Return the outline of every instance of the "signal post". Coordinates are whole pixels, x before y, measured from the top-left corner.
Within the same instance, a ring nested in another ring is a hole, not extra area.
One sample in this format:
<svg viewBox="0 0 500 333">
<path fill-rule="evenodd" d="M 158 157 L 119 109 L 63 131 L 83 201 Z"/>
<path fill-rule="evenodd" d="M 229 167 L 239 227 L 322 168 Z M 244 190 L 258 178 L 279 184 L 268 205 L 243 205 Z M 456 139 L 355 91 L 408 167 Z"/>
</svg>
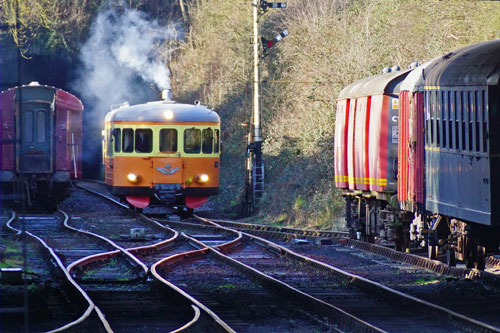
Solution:
<svg viewBox="0 0 500 333">
<path fill-rule="evenodd" d="M 264 189 L 264 162 L 262 158 L 262 141 L 260 123 L 260 77 L 259 68 L 260 64 L 259 37 L 259 17 L 265 13 L 268 8 L 286 8 L 286 3 L 276 2 L 269 2 L 262 0 L 253 0 L 252 6 L 253 8 L 253 35 L 252 39 L 253 49 L 253 103 L 251 122 L 248 134 L 247 145 L 246 171 L 245 184 L 245 198 L 243 204 L 243 215 L 250 216 L 258 207 L 260 198 L 262 197 Z M 280 35 L 276 36 L 271 42 L 261 38 L 264 50 L 263 51 L 264 56 L 268 54 L 270 48 L 288 34 L 288 30 L 284 30 Z"/>
</svg>

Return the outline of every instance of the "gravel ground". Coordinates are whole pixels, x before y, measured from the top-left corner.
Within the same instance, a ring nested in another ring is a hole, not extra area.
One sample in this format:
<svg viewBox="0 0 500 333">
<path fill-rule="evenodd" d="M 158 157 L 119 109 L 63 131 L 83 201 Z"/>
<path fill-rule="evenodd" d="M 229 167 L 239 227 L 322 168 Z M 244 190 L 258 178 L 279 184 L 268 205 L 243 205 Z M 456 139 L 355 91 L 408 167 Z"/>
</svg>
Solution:
<svg viewBox="0 0 500 333">
<path fill-rule="evenodd" d="M 479 283 L 466 279 L 442 275 L 407 264 L 392 260 L 382 256 L 347 247 L 332 245 L 325 246 L 307 245 L 290 245 L 287 247 L 296 252 L 340 268 L 352 273 L 386 285 L 392 288 L 442 306 L 446 307 L 463 314 L 486 322 L 500 328 L 500 293 Z"/>
</svg>

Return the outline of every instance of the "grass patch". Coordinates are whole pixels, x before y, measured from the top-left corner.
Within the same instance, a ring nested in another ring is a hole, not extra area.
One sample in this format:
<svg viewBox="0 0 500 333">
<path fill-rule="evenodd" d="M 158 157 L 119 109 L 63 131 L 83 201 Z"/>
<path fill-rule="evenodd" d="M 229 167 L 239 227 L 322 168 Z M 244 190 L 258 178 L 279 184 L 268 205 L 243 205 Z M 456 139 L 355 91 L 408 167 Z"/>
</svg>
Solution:
<svg viewBox="0 0 500 333">
<path fill-rule="evenodd" d="M 434 280 L 419 279 L 414 282 L 414 285 L 422 286 L 425 285 L 436 284 L 441 282 L 440 280 L 432 279 Z"/>
</svg>

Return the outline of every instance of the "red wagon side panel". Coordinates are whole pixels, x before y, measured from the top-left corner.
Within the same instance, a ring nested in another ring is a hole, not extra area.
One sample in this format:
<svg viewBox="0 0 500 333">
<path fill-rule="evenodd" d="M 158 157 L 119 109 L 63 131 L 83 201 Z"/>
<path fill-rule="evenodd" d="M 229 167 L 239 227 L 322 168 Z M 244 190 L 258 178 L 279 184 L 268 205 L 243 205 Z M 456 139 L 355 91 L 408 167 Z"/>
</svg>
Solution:
<svg viewBox="0 0 500 333">
<path fill-rule="evenodd" d="M 355 138 L 354 134 L 356 129 L 355 127 L 356 107 L 357 100 L 355 99 L 350 101 L 347 131 L 348 131 L 347 136 L 347 161 L 348 181 L 349 189 L 353 190 L 356 189 L 355 184 L 355 176 L 356 178 L 355 169 L 355 153 L 354 148 L 355 144 Z"/>
<path fill-rule="evenodd" d="M 80 100 L 74 96 L 62 90 L 57 90 L 56 95 L 56 120 L 57 122 L 55 144 L 56 142 L 56 170 L 70 171 L 71 178 L 82 178 L 82 160 L 81 156 L 82 148 L 82 116 L 83 106 Z"/>
<path fill-rule="evenodd" d="M 384 95 L 377 95 L 371 97 L 371 114 L 369 148 L 369 161 L 371 173 L 370 184 L 370 190 L 374 191 L 381 192 L 387 187 L 387 180 L 388 136 L 388 97 Z"/>
<path fill-rule="evenodd" d="M 408 91 L 401 91 L 399 97 L 400 104 L 399 115 L 399 120 L 398 124 L 399 128 L 398 162 L 398 200 L 405 203 L 408 199 L 408 191 L 409 184 L 408 174 L 412 171 L 408 169 L 408 160 L 411 153 L 410 140 L 408 131 L 409 117 L 409 95 L 412 94 Z"/>
<path fill-rule="evenodd" d="M 334 151 L 335 171 L 335 184 L 337 188 L 348 188 L 347 159 L 347 139 L 349 115 L 348 111 L 350 99 L 339 101 L 337 106 L 335 126 L 335 147 Z"/>
<path fill-rule="evenodd" d="M 67 137 L 68 113 L 66 109 L 64 109 L 56 103 L 56 120 L 55 139 L 56 171 L 69 171 L 71 166 L 70 167 L 70 162 L 68 159 L 68 146 Z"/>
<path fill-rule="evenodd" d="M 368 149 L 369 125 L 368 102 L 369 98 L 365 97 L 357 98 L 357 103 L 355 115 L 355 126 L 354 141 L 355 145 L 354 152 L 354 170 L 355 176 L 354 181 L 356 190 L 369 190 L 369 179 L 368 156 Z"/>
<path fill-rule="evenodd" d="M 0 163 L 0 170 L 14 170 L 14 155 L 15 121 L 14 116 L 15 112 L 14 107 L 14 99 L 15 91 L 11 89 L 0 94 L 0 133 L 1 143 L 0 150 L 1 156 Z"/>
</svg>

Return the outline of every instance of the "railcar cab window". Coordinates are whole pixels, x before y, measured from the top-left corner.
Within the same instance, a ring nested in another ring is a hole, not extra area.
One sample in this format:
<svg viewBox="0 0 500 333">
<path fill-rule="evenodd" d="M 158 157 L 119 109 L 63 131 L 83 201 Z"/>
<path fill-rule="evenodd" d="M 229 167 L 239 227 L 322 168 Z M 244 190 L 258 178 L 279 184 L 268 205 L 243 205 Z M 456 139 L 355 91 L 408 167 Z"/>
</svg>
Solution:
<svg viewBox="0 0 500 333">
<path fill-rule="evenodd" d="M 129 153 L 133 152 L 134 136 L 134 134 L 133 129 L 127 128 L 125 129 L 123 129 L 123 133 L 122 150 L 124 152 Z"/>
<path fill-rule="evenodd" d="M 111 140 L 113 141 L 114 145 L 114 152 L 117 153 L 121 151 L 121 130 L 117 128 L 116 128 L 112 130 L 111 135 Z"/>
<path fill-rule="evenodd" d="M 152 150 L 152 130 L 148 129 L 137 129 L 135 132 L 135 152 L 142 153 L 150 153 Z"/>
<path fill-rule="evenodd" d="M 202 152 L 208 154 L 212 153 L 213 147 L 213 134 L 212 129 L 208 128 L 209 129 L 203 129 L 202 136 L 203 136 L 202 147 Z"/>
<path fill-rule="evenodd" d="M 175 129 L 161 129 L 160 132 L 160 152 L 164 152 L 169 153 L 177 152 L 177 130 Z"/>
<path fill-rule="evenodd" d="M 217 128 L 215 131 L 214 129 L 214 139 L 215 137 L 214 144 L 214 153 L 219 153 L 220 148 L 220 144 L 219 131 Z"/>
<path fill-rule="evenodd" d="M 184 152 L 187 153 L 195 154 L 200 153 L 201 147 L 201 131 L 202 130 L 193 128 L 191 129 L 186 129 L 184 132 Z"/>
</svg>

